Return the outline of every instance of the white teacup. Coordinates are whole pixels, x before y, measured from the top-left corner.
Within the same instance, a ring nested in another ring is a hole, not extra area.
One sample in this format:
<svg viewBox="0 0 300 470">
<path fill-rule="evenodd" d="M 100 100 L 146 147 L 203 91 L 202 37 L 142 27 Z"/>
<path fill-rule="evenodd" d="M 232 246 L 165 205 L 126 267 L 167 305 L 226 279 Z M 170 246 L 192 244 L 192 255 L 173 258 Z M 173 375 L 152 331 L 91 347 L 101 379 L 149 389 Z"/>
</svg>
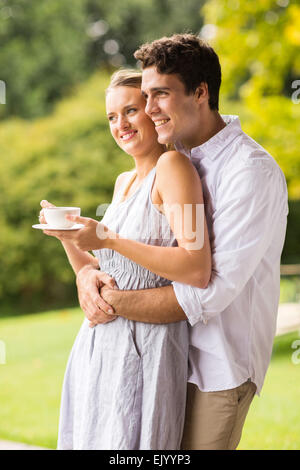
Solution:
<svg viewBox="0 0 300 470">
<path fill-rule="evenodd" d="M 66 219 L 65 217 L 67 214 L 72 215 L 80 216 L 81 210 L 79 207 L 53 207 L 49 208 L 44 208 L 44 216 L 48 225 L 52 228 L 58 229 L 62 229 L 71 228 L 75 223 Z"/>
</svg>

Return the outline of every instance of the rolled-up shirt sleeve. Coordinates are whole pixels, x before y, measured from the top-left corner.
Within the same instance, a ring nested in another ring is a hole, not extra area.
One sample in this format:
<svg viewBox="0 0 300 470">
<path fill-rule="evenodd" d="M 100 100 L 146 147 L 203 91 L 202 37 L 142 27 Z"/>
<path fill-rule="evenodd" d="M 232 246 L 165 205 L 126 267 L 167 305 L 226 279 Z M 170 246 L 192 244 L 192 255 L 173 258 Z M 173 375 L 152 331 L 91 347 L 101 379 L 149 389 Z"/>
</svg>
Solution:
<svg viewBox="0 0 300 470">
<path fill-rule="evenodd" d="M 192 326 L 200 321 L 206 323 L 211 318 L 225 310 L 241 292 L 262 259 L 266 251 L 272 242 L 280 224 L 286 224 L 287 208 L 287 197 L 285 181 L 280 170 L 272 160 L 261 158 L 254 158 L 242 164 L 237 168 L 224 171 L 216 188 L 215 207 L 212 217 L 212 234 L 211 241 L 213 266 L 211 280 L 207 288 L 202 289 L 176 282 L 172 283 L 177 300 Z"/>
</svg>

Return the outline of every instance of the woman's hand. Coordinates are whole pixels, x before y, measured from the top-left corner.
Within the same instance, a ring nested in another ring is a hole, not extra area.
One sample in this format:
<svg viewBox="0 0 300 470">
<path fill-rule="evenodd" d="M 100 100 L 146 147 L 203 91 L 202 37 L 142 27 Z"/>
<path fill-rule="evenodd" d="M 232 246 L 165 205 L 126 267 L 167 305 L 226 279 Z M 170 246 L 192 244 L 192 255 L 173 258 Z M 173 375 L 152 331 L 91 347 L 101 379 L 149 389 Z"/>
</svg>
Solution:
<svg viewBox="0 0 300 470">
<path fill-rule="evenodd" d="M 55 237 L 64 242 L 71 242 L 79 249 L 83 251 L 87 251 L 110 247 L 109 240 L 117 235 L 112 232 L 103 224 L 93 219 L 79 216 L 66 215 L 67 219 L 75 223 L 84 224 L 83 228 L 76 230 L 44 230 L 43 232 L 47 235 Z"/>
<path fill-rule="evenodd" d="M 42 224 L 47 224 L 47 223 L 44 216 L 44 209 L 46 208 L 57 207 L 46 200 L 42 200 L 40 203 L 40 204 L 42 208 L 39 214 L 39 223 Z"/>
</svg>

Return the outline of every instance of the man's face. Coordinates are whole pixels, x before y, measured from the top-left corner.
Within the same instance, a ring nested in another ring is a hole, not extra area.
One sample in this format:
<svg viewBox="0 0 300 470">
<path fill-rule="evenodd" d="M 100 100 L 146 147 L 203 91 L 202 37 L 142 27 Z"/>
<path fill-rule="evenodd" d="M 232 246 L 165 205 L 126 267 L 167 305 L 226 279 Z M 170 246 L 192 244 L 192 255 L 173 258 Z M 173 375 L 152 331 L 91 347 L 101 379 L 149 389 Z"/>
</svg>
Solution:
<svg viewBox="0 0 300 470">
<path fill-rule="evenodd" d="M 199 107 L 194 92 L 190 95 L 186 94 L 185 86 L 176 74 L 159 74 L 155 66 L 143 69 L 142 82 L 142 92 L 147 102 L 145 110 L 155 124 L 155 128 L 158 134 L 158 141 L 162 144 L 174 143 L 175 141 L 179 141 L 184 145 L 189 148 L 193 147 L 193 142 L 195 141 L 197 130 L 199 127 Z"/>
</svg>

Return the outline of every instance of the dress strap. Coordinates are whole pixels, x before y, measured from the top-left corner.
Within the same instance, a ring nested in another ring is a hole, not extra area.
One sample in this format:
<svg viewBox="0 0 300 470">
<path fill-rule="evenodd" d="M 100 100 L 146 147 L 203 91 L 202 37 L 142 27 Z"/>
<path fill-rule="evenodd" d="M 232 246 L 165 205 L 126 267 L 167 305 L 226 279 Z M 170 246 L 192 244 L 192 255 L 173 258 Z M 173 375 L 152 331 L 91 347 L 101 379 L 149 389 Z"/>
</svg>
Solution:
<svg viewBox="0 0 300 470">
<path fill-rule="evenodd" d="M 137 176 L 137 174 L 135 171 L 130 177 L 128 180 L 126 178 L 125 182 L 120 191 L 120 197 L 119 202 L 124 202 L 122 201 L 126 200 L 126 195 L 127 195 L 130 188 L 135 180 Z"/>
<path fill-rule="evenodd" d="M 129 185 L 133 178 L 133 177 L 135 174 L 134 172 L 130 171 L 130 173 L 132 173 L 129 178 L 126 177 L 120 186 L 114 198 L 114 202 L 121 202 L 121 200 L 125 191 L 127 186 Z"/>
<path fill-rule="evenodd" d="M 149 185 L 152 189 L 152 185 L 153 179 L 155 175 L 155 167 L 153 167 L 141 183 L 132 194 L 124 199 L 127 193 L 136 177 L 136 173 L 135 173 L 129 177 L 131 178 L 126 179 L 124 183 L 121 187 L 117 194 L 116 199 L 117 202 L 121 204 L 122 202 L 126 202 L 128 200 L 132 198 L 139 193 L 139 194 L 147 192 L 148 194 L 149 190 Z"/>
</svg>

